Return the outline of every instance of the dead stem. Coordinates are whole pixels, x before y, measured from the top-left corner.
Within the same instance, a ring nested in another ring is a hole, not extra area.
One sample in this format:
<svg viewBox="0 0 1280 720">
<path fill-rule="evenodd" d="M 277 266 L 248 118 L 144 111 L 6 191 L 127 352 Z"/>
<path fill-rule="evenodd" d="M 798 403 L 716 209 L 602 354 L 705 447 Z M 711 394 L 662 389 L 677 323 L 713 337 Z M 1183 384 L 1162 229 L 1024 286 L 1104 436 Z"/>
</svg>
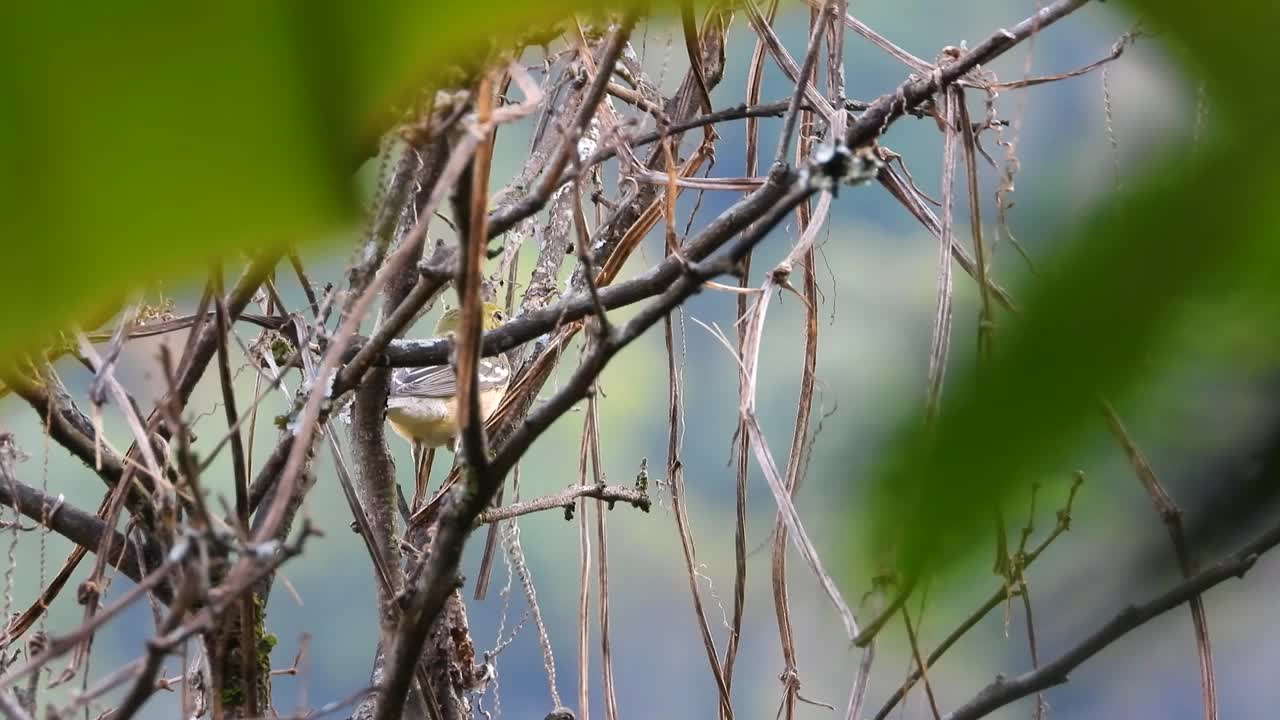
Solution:
<svg viewBox="0 0 1280 720">
<path fill-rule="evenodd" d="M 1113 408 L 1105 399 L 1100 399 L 1100 406 L 1112 433 L 1125 452 L 1141 485 L 1147 493 L 1169 534 L 1183 579 L 1189 579 L 1198 569 L 1187 542 L 1182 520 L 1182 511 L 1164 487 L 1145 455 L 1129 433 Z M 1201 595 L 1197 594 L 1188 601 L 1195 633 L 1205 720 L 1218 720 L 1218 707 L 1213 657 L 1207 624 L 1207 616 Z"/>
</svg>

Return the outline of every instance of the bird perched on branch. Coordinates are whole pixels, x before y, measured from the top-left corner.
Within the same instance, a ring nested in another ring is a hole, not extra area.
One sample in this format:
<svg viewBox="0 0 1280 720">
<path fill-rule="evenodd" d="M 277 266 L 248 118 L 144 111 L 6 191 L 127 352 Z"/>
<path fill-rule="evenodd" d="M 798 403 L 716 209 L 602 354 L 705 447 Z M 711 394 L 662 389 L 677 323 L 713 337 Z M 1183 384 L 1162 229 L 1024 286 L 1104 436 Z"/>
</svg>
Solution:
<svg viewBox="0 0 1280 720">
<path fill-rule="evenodd" d="M 458 385 L 456 373 L 451 364 L 400 369 L 393 371 L 387 405 L 387 418 L 395 432 L 412 443 L 415 474 L 415 495 L 412 509 L 417 509 L 426 499 L 426 490 L 435 449 L 447 445 L 452 452 L 458 435 Z M 496 410 L 507 390 L 512 372 L 509 361 L 505 355 L 481 358 L 478 369 L 479 419 L 483 422 Z M 461 307 L 446 311 L 436 324 L 433 335 L 442 338 L 457 331 L 461 317 Z M 495 330 L 505 322 L 506 316 L 496 304 L 484 303 L 482 321 L 484 330 Z"/>
</svg>

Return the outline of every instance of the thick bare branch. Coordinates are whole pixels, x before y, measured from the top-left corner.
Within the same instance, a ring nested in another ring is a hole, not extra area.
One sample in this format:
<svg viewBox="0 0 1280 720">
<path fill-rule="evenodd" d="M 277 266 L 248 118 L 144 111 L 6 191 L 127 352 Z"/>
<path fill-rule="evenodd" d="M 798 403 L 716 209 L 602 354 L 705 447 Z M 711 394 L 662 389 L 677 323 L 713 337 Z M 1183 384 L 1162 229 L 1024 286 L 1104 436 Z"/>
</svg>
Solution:
<svg viewBox="0 0 1280 720">
<path fill-rule="evenodd" d="M 11 435 L 0 433 L 0 504 L 11 507 L 29 518 L 48 526 L 50 530 L 91 551 L 95 551 L 101 544 L 104 533 L 110 532 L 115 537 L 110 544 L 111 552 L 106 561 L 137 583 L 145 573 L 139 566 L 139 558 L 146 557 L 149 564 L 159 564 L 161 552 L 158 547 L 150 545 L 141 547 L 116 530 L 108 528 L 103 520 L 68 504 L 62 497 L 51 497 L 17 479 L 14 464 L 17 452 Z M 6 644 L 1 638 L 0 647 Z"/>
</svg>

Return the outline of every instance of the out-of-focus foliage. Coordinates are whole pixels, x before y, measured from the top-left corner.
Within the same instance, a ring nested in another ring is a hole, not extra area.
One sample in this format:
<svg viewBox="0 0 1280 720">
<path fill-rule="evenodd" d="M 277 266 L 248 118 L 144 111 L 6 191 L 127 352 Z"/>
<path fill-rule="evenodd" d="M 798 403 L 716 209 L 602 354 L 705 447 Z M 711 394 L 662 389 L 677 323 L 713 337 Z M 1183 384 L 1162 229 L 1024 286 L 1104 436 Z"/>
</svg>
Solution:
<svg viewBox="0 0 1280 720">
<path fill-rule="evenodd" d="M 0 360 L 70 322 L 104 314 L 129 289 L 158 278 L 193 275 L 213 259 L 270 245 L 323 239 L 348 226 L 355 213 L 351 176 L 362 161 L 376 151 L 378 134 L 415 101 L 413 91 L 484 57 L 492 48 L 512 46 L 569 13 L 607 4 L 593 0 L 454 2 L 229 1 L 203 5 L 129 0 L 115 3 L 16 3 L 7 9 L 0 36 L 0 82 L 6 93 L 0 118 L 0 264 Z"/>
<path fill-rule="evenodd" d="M 1255 78 L 1272 56 L 1269 32 L 1280 24 L 1280 6 L 1233 1 L 1213 6 L 1133 0 L 1133 11 L 1179 53 L 1188 75 L 1205 80 L 1212 117 L 1206 140 L 1198 147 L 1181 147 L 1149 165 L 1146 173 L 1054 242 L 1063 252 L 1040 263 L 1045 272 L 1015 293 L 1023 312 L 1001 320 L 994 358 L 985 366 L 953 369 L 937 426 L 929 429 L 921 416 L 906 424 L 877 474 L 871 504 L 877 550 L 911 571 L 927 559 L 958 558 L 993 538 L 993 502 L 1024 490 L 1047 474 L 1069 475 L 1073 441 L 1087 424 L 1101 422 L 1095 406 L 1098 393 L 1121 398 L 1144 375 L 1163 367 L 1179 352 L 1252 333 L 1240 329 L 1242 313 L 1257 334 L 1248 351 L 1275 353 L 1276 272 L 1280 254 L 1280 176 L 1275 172 L 1280 146 L 1259 101 L 1267 95 Z M 1193 318 L 1200 325 L 1194 333 L 1185 326 Z"/>
</svg>

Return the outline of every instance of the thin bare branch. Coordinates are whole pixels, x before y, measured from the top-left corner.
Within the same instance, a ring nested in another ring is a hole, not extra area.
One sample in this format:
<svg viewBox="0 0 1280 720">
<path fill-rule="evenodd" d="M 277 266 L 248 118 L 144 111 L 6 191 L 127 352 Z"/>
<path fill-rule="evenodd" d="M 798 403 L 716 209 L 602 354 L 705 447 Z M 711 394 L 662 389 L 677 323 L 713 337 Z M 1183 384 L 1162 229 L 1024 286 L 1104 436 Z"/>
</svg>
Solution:
<svg viewBox="0 0 1280 720">
<path fill-rule="evenodd" d="M 1146 456 L 1129 433 L 1112 406 L 1105 400 L 1100 400 L 1101 408 L 1111 431 L 1128 457 L 1140 482 L 1152 501 L 1154 508 L 1160 516 L 1170 536 L 1183 578 L 1190 578 L 1197 568 L 1188 544 L 1182 521 L 1182 512 L 1160 481 Z M 1201 595 L 1196 595 L 1188 601 L 1195 631 L 1201 683 L 1203 709 L 1205 720 L 1218 720 L 1218 706 L 1213 657 L 1207 624 L 1207 616 Z"/>
<path fill-rule="evenodd" d="M 992 351 L 995 319 L 992 302 L 991 281 L 989 275 L 990 260 L 983 234 L 980 207 L 980 191 L 977 173 L 977 143 L 975 130 L 968 111 L 963 90 L 953 85 L 948 91 L 954 94 L 956 130 L 961 137 L 965 165 L 969 204 L 969 223 L 972 236 L 977 280 L 979 286 L 980 308 L 978 327 L 978 351 L 980 358 L 989 358 Z"/>
<path fill-rule="evenodd" d="M 163 644 L 152 643 L 148 645 L 146 659 L 132 687 L 116 710 L 109 716 L 111 720 L 129 720 L 140 710 L 142 706 L 156 691 L 156 679 L 168 650 Z M 187 576 L 169 607 L 167 616 L 159 629 L 159 636 L 167 635 L 178 629 L 187 611 L 197 599 L 197 582 L 193 576 Z M 257 714 L 252 702 L 247 705 L 250 709 L 250 715 Z M 251 678 L 246 677 L 245 683 L 255 684 Z M 251 656 L 255 661 L 258 653 L 254 652 Z"/>
<path fill-rule="evenodd" d="M 590 720 L 590 593 L 591 546 L 587 502 L 583 500 L 576 504 L 578 528 L 578 574 L 579 588 L 577 621 L 578 625 L 577 644 L 578 672 L 578 718 Z M 579 450 L 578 487 L 588 487 L 588 465 L 592 417 L 589 411 L 584 417 Z"/>
<path fill-rule="evenodd" d="M 1052 83 L 1086 74 L 1120 58 L 1127 47 L 1135 42 L 1137 38 L 1143 35 L 1138 31 L 1131 31 L 1123 34 L 1112 47 L 1109 54 L 1098 60 L 1076 69 L 1061 73 L 1037 77 L 1028 77 L 1015 81 L 991 83 L 981 86 L 985 89 L 995 91 L 1024 88 L 1042 84 Z"/>
<path fill-rule="evenodd" d="M 563 172 L 568 167 L 571 154 L 577 152 L 577 136 L 587 126 L 605 95 L 613 67 L 624 47 L 637 18 L 634 14 L 628 14 L 612 34 L 594 79 L 559 149 L 551 160 L 536 188 L 524 198 L 493 213 L 487 220 L 487 237 L 492 238 L 508 230 L 518 222 L 536 213 L 551 199 L 553 193 L 560 185 Z"/>
<path fill-rule="evenodd" d="M 596 524 L 598 593 L 599 601 L 599 619 L 601 635 L 602 681 L 606 720 L 616 720 L 620 718 L 614 675 L 611 640 L 610 598 L 608 577 L 607 508 L 612 510 L 613 502 L 607 504 L 604 498 L 597 498 L 594 507 Z M 604 471 L 601 463 L 599 405 L 596 394 L 589 398 L 588 412 L 591 418 L 591 457 L 594 485 L 603 488 L 606 482 Z"/>
<path fill-rule="evenodd" d="M 995 608 L 1009 599 L 1009 583 L 1001 582 L 982 605 L 967 616 L 929 655 L 924 664 L 926 668 L 936 665 L 943 655 Z M 1067 501 L 1057 514 L 1057 522 L 1053 530 L 1032 550 L 1021 559 L 1021 567 L 1024 572 L 1059 536 L 1070 528 L 1072 509 L 1077 492 L 1083 481 L 1083 474 L 1077 473 L 1074 477 Z M 891 712 L 904 697 L 906 693 L 922 676 L 918 667 L 887 700 L 874 717 L 874 720 L 886 720 Z"/>
<path fill-rule="evenodd" d="M 786 114 L 775 154 L 775 164 L 784 162 L 790 150 L 790 145 L 799 117 L 801 98 L 813 88 L 813 79 L 824 30 L 823 23 L 830 12 L 833 3 L 827 2 L 819 13 L 817 21 L 813 23 L 803 63 L 796 74 L 797 86 Z M 752 0 L 747 0 L 749 8 L 753 11 L 751 16 L 762 32 L 772 35 L 772 29 L 767 22 L 763 22 Z M 826 121 L 831 122 L 836 111 L 828 108 L 821 111 Z M 827 101 L 819 94 L 820 102 L 813 100 L 819 107 Z"/>
<path fill-rule="evenodd" d="M 944 141 L 942 171 L 942 214 L 937 265 L 937 296 L 929 356 L 927 390 L 926 415 L 932 421 L 939 413 L 951 337 L 953 284 L 952 279 L 952 249 L 956 245 L 954 237 L 954 185 L 959 143 L 956 125 L 959 115 L 958 104 L 963 101 L 957 90 L 949 89 L 944 94 Z"/>
<path fill-rule="evenodd" d="M 581 498 L 594 498 L 612 507 L 616 502 L 624 502 L 644 512 L 648 512 L 651 506 L 651 499 L 645 491 L 628 487 L 596 484 L 572 486 L 557 494 L 486 510 L 476 517 L 476 525 L 496 523 L 525 515 L 556 509 L 564 510 L 568 515 L 575 506 L 575 501 Z"/>
<path fill-rule="evenodd" d="M 754 0 L 747 0 L 745 5 L 752 27 L 764 42 L 767 48 L 790 81 L 797 84 L 805 99 L 825 121 L 830 122 L 836 110 L 808 79 L 801 83 L 801 77 L 807 77 L 811 74 L 802 72 L 801 68 L 787 51 L 776 34 L 760 12 Z M 778 157 L 786 157 L 785 151 Z"/>
<path fill-rule="evenodd" d="M 932 686 L 928 678 L 927 667 L 920 654 L 919 645 L 913 628 L 908 610 L 904 604 L 901 611 L 912 655 L 919 673 L 923 679 L 930 710 L 934 720 L 940 720 L 940 714 Z"/>
<path fill-rule="evenodd" d="M 933 95 L 938 89 L 957 81 L 979 64 L 986 63 L 1015 46 L 1037 32 L 1060 20 L 1086 4 L 1089 0 L 1055 0 L 1009 29 L 1001 29 L 955 60 L 939 67 L 925 77 L 914 77 L 902 83 L 893 92 L 880 96 L 851 124 L 845 138 L 845 144 L 851 148 L 856 148 L 874 141 L 895 120 Z"/>
<path fill-rule="evenodd" d="M 813 403 L 818 342 L 818 295 L 812 239 L 824 224 L 831 197 L 830 193 L 823 193 L 819 202 L 818 217 L 813 217 L 807 201 L 796 208 L 801 239 L 769 276 L 775 281 L 787 282 L 793 258 L 804 258 L 804 299 L 805 304 L 804 346 L 799 395 L 784 483 L 787 494 L 794 500 L 798 492 L 809 439 L 809 424 Z M 801 683 L 794 639 L 786 572 L 787 526 L 779 512 L 774 524 L 771 575 L 775 612 L 784 659 L 782 708 L 785 720 L 794 719 Z M 806 112 L 802 116 L 800 140 L 797 145 L 797 158 L 805 158 L 811 153 L 813 114 Z M 830 13 L 810 11 L 813 40 L 817 41 L 824 34 L 823 22 Z M 759 339 L 751 332 L 746 332 L 741 352 L 759 352 Z M 747 371 L 748 382 L 741 384 L 740 393 L 754 391 L 754 373 Z M 744 369 L 753 368 L 759 360 L 748 355 L 744 360 Z M 744 543 L 738 543 L 735 549 L 740 557 L 745 551 Z M 740 404 L 745 405 L 753 401 L 748 397 L 740 397 Z M 753 331 L 757 326 L 753 323 L 749 326 Z M 735 601 L 735 620 L 738 606 Z M 767 284 L 763 292 L 770 292 Z"/>
<path fill-rule="evenodd" d="M 474 154 L 468 175 L 464 175 L 462 182 L 470 182 L 470 188 L 461 188 L 470 205 L 459 202 L 455 206 L 468 214 L 463 218 L 458 218 L 460 227 L 464 229 L 465 244 L 460 253 L 460 260 L 454 286 L 461 302 L 461 312 L 456 339 L 454 361 L 457 378 L 457 422 L 460 436 L 459 443 L 468 471 L 481 479 L 488 471 L 488 451 L 480 405 L 478 377 L 483 319 L 482 277 L 488 237 L 486 232 L 489 176 L 492 163 L 495 133 L 491 130 L 484 134 Z M 482 125 L 489 121 L 493 108 L 493 91 L 491 78 L 483 77 L 475 94 L 478 119 Z"/>
<path fill-rule="evenodd" d="M 734 714 L 730 691 L 703 605 L 700 587 L 696 550 L 690 527 L 682 461 L 680 457 L 683 432 L 682 384 L 671 318 L 664 318 L 664 336 L 667 358 L 668 386 L 668 442 L 666 472 L 671 494 L 674 518 L 683 553 L 695 617 L 718 693 L 720 717 L 732 720 Z"/>
<path fill-rule="evenodd" d="M 747 575 L 747 505 L 750 464 L 750 437 L 743 420 L 739 418 L 731 443 L 735 458 L 735 480 L 734 601 L 723 663 L 727 687 L 731 689 L 738 651 L 741 641 L 745 611 Z M 741 398 L 749 383 L 742 355 L 748 327 L 746 320 L 749 310 L 749 298 L 746 294 L 750 281 L 752 253 L 748 252 L 741 261 L 737 273 L 740 290 L 736 305 L 737 346 L 731 349 L 738 363 L 738 393 Z M 764 36 L 757 33 L 746 88 L 747 103 L 758 102 L 763 84 L 763 74 L 766 50 Z M 759 122 L 754 118 L 749 118 L 746 127 L 746 173 L 750 176 L 758 173 L 759 153 Z M 772 24 L 777 12 L 779 0 L 771 0 L 765 15 L 764 24 Z M 788 100 L 786 109 L 792 105 Z M 748 288 L 755 293 L 757 288 Z"/>
<path fill-rule="evenodd" d="M 0 690 L 0 713 L 3 713 L 8 720 L 32 720 L 31 716 L 20 704 L 14 690 L 10 689 Z"/>
<path fill-rule="evenodd" d="M 1105 623 L 1053 660 L 1032 671 L 1010 678 L 999 679 L 986 687 L 970 700 L 946 716 L 946 720 L 976 720 L 1018 699 L 1066 682 L 1071 671 L 1125 635 L 1164 613 L 1186 603 L 1213 587 L 1233 578 L 1242 578 L 1263 554 L 1280 544 L 1280 525 L 1266 529 L 1237 551 L 1145 603 L 1127 606 Z"/>
<path fill-rule="evenodd" d="M 933 71 L 933 65 L 903 49 L 875 31 L 867 25 L 845 12 L 841 21 L 843 25 L 874 44 L 919 73 L 928 73 Z M 811 5 L 817 5 L 820 0 L 806 0 Z"/>
<path fill-rule="evenodd" d="M 246 456 L 238 426 L 239 419 L 230 365 L 227 339 L 230 332 L 230 320 L 222 295 L 221 268 L 215 271 L 214 291 L 216 295 L 215 302 L 215 312 L 219 332 L 217 336 L 217 361 L 225 415 L 227 421 L 233 465 L 236 516 L 241 529 L 249 528 L 249 504 Z"/>
<path fill-rule="evenodd" d="M 887 165 L 882 168 L 877 178 L 880 184 L 941 242 L 942 234 L 942 224 L 930 208 L 926 205 L 910 183 L 902 179 L 893 168 Z M 952 243 L 952 257 L 961 268 L 972 277 L 977 278 L 976 265 L 972 256 L 966 248 L 957 243 Z M 989 282 L 995 300 L 1005 309 L 1016 313 L 1017 308 L 1008 292 L 997 283 Z"/>
</svg>

